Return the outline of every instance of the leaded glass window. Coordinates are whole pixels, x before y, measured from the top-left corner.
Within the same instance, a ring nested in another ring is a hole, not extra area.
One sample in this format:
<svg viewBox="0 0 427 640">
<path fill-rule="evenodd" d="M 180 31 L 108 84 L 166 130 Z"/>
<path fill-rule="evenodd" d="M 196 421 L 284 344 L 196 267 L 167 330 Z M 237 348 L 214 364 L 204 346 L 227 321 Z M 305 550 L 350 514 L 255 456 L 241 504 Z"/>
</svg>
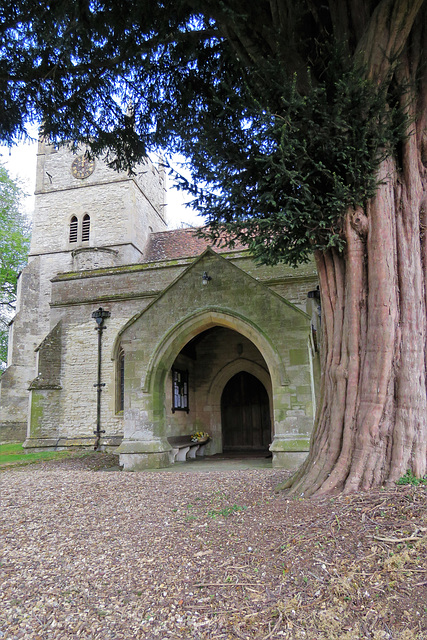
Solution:
<svg viewBox="0 0 427 640">
<path fill-rule="evenodd" d="M 122 348 L 119 353 L 117 364 L 117 411 L 121 413 L 124 409 L 124 399 L 125 385 L 124 386 L 125 379 L 124 374 L 125 354 Z"/>
<path fill-rule="evenodd" d="M 188 371 L 176 369 L 172 369 L 172 412 L 178 411 L 185 411 L 189 412 L 188 381 Z"/>
</svg>

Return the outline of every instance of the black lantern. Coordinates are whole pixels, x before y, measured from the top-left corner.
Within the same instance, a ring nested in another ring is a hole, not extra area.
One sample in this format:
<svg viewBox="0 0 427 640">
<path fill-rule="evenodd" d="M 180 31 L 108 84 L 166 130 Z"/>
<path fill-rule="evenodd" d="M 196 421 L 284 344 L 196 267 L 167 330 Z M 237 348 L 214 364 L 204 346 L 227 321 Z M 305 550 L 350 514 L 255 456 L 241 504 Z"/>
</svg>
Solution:
<svg viewBox="0 0 427 640">
<path fill-rule="evenodd" d="M 203 285 L 207 285 L 212 279 L 207 273 L 206 270 L 203 274 L 202 279 L 202 283 Z"/>
<path fill-rule="evenodd" d="M 101 327 L 105 319 L 110 317 L 111 315 L 110 311 L 105 310 L 101 307 L 100 306 L 97 310 L 92 313 L 92 317 L 97 323 L 99 328 L 100 327 Z"/>
</svg>

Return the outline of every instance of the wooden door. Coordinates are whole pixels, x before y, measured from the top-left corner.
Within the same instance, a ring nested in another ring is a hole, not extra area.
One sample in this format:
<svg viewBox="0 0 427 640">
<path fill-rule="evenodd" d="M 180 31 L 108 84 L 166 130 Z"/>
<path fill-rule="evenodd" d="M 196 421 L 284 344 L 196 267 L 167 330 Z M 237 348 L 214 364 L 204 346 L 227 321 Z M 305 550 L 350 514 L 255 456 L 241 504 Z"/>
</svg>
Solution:
<svg viewBox="0 0 427 640">
<path fill-rule="evenodd" d="M 268 394 L 263 384 L 254 376 L 246 372 L 240 372 L 230 379 L 224 388 L 221 399 L 222 430 L 224 451 L 237 450 L 267 450 L 271 440 L 271 426 Z"/>
</svg>

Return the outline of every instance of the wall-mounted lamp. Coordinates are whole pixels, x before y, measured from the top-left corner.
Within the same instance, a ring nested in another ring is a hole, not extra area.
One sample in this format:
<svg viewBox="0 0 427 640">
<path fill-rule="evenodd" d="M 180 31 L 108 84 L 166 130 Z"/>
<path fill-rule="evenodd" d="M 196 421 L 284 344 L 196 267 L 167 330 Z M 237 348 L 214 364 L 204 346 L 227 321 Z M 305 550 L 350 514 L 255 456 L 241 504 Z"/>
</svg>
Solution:
<svg viewBox="0 0 427 640">
<path fill-rule="evenodd" d="M 203 285 L 207 285 L 210 280 L 212 280 L 212 278 L 208 275 L 206 271 L 203 274 L 202 279 L 202 283 Z"/>
</svg>

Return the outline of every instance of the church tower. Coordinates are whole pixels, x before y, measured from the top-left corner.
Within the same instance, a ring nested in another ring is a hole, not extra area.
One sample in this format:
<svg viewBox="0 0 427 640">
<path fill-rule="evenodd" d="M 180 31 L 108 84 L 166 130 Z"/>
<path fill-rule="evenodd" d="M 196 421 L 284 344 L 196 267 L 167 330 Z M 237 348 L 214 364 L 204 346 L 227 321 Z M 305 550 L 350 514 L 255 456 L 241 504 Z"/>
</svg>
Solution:
<svg viewBox="0 0 427 640">
<path fill-rule="evenodd" d="M 88 159 L 83 149 L 74 154 L 67 146 L 57 147 L 41 140 L 38 147 L 35 207 L 33 217 L 32 238 L 28 262 L 19 279 L 16 315 L 11 324 L 8 355 L 8 366 L 0 381 L 0 440 L 14 438 L 18 440 L 25 438 L 28 405 L 28 386 L 36 374 L 36 357 L 35 350 L 50 330 L 51 279 L 60 273 L 111 267 L 142 262 L 150 234 L 167 229 L 164 211 L 165 185 L 165 171 L 146 159 L 135 168 L 135 175 L 115 171 L 100 159 Z"/>
<path fill-rule="evenodd" d="M 36 204 L 34 215 L 30 258 L 41 255 L 55 254 L 63 264 L 57 270 L 68 271 L 142 262 L 149 234 L 153 231 L 163 231 L 167 228 L 164 216 L 165 173 L 147 159 L 135 168 L 135 175 L 130 176 L 123 172 L 115 172 L 99 159 L 90 160 L 83 151 L 73 154 L 67 146 L 59 148 L 40 141 L 37 161 Z"/>
</svg>

